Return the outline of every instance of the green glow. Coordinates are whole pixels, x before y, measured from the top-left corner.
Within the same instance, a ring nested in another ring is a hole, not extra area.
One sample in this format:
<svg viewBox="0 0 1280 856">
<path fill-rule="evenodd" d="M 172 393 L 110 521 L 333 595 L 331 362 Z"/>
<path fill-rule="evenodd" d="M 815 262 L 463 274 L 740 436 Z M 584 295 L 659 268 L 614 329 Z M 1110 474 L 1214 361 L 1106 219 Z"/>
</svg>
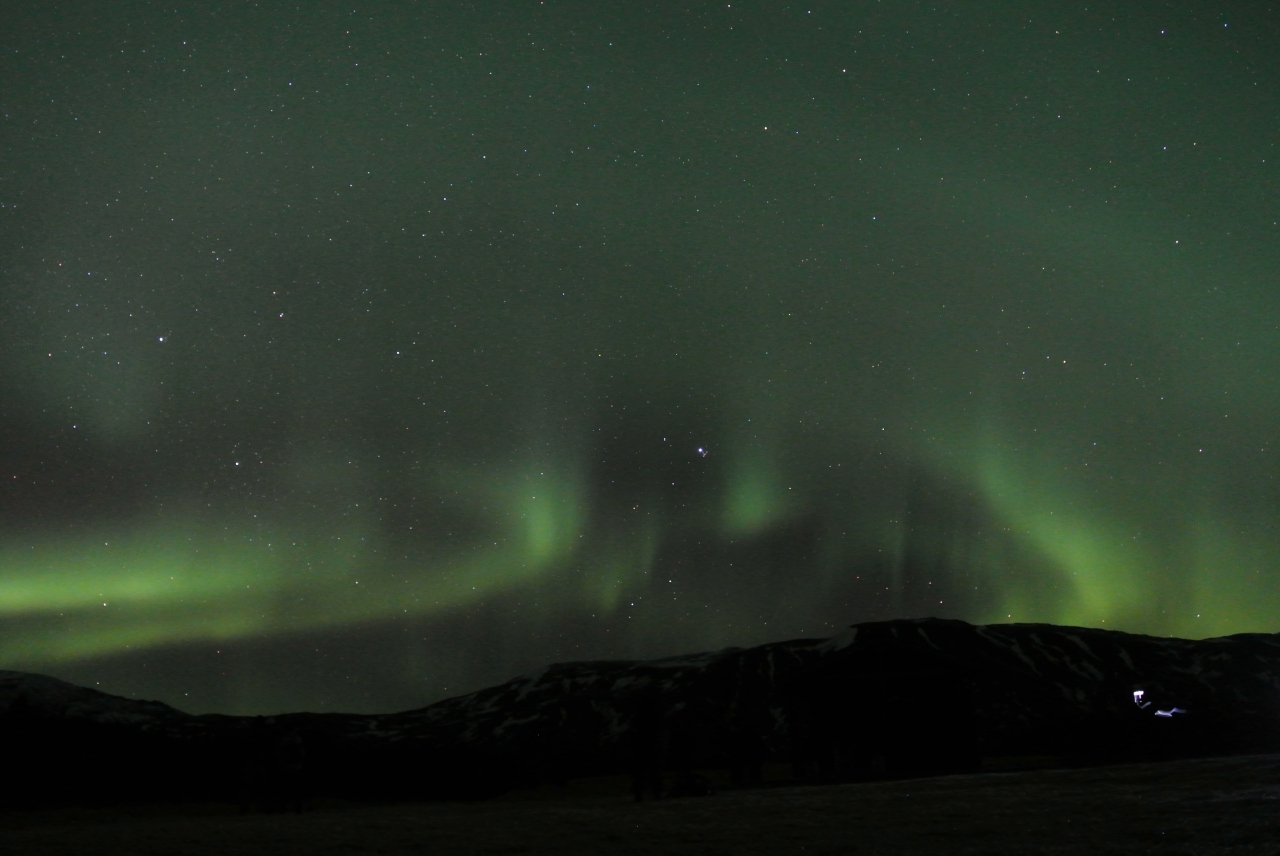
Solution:
<svg viewBox="0 0 1280 856">
<path fill-rule="evenodd" d="M 1016 457 L 992 442 L 973 456 L 975 479 L 1010 536 L 1047 561 L 1047 577 L 1035 578 L 1026 571 L 1005 575 L 999 583 L 1000 601 L 982 620 L 1023 620 L 1105 627 L 1197 638 L 1243 631 L 1271 632 L 1280 598 L 1264 581 L 1274 570 L 1278 544 L 1263 522 L 1221 520 L 1207 504 L 1181 500 L 1196 493 L 1185 486 L 1167 487 L 1156 503 L 1136 502 L 1125 508 L 1101 501 L 1066 476 L 1068 468 L 1052 456 Z M 999 572 L 998 561 L 988 567 Z"/>
<path fill-rule="evenodd" d="M 519 486 L 522 490 L 519 514 L 523 531 L 523 550 L 525 559 L 531 566 L 541 568 L 554 561 L 564 558 L 575 550 L 581 537 L 584 517 L 581 485 L 574 480 L 548 476 L 547 467 L 534 472 L 526 472 Z"/>
<path fill-rule="evenodd" d="M 725 502 L 722 517 L 723 528 L 731 538 L 760 534 L 779 524 L 794 512 L 795 503 L 790 491 L 784 483 L 772 458 L 756 443 L 742 443 L 740 452 L 730 455 L 728 483 L 725 492 Z"/>
<path fill-rule="evenodd" d="M 98 601 L 107 605 L 162 604 L 196 598 L 218 598 L 251 585 L 258 580 L 259 562 L 248 562 L 249 552 L 205 541 L 202 546 L 145 529 L 113 545 L 106 539 L 74 546 L 57 541 L 21 549 L 9 547 L 0 551 L 0 616 L 18 616 L 79 608 Z"/>
<path fill-rule="evenodd" d="M 1196 618 L 1187 622 L 1186 635 L 1211 636 L 1242 632 L 1275 632 L 1276 615 L 1280 613 L 1280 592 L 1268 582 L 1276 567 L 1276 558 L 1280 553 L 1280 541 L 1263 526 L 1244 528 L 1240 522 L 1228 522 L 1206 515 L 1191 528 L 1189 553 L 1193 571 L 1192 602 Z"/>
<path fill-rule="evenodd" d="M 0 553 L 1 665 L 34 666 L 188 641 L 240 638 L 344 626 L 397 616 L 440 614 L 521 586 L 557 586 L 597 611 L 611 614 L 655 566 L 667 524 L 659 516 L 641 516 L 630 526 L 589 535 L 585 490 L 573 467 L 534 463 L 505 476 L 441 470 L 431 482 L 454 484 L 458 504 L 487 521 L 488 536 L 427 557 L 389 555 L 390 536 L 365 516 L 348 516 L 343 529 L 290 526 L 141 522 L 75 542 L 53 536 L 9 543 Z M 1050 458 L 1017 457 L 994 442 L 958 460 L 973 462 L 974 479 L 1002 525 L 998 532 L 936 543 L 949 566 L 995 580 L 1000 599 L 976 621 L 1031 620 L 1200 636 L 1269 626 L 1280 599 L 1257 584 L 1270 570 L 1275 541 L 1201 511 L 1172 544 L 1142 537 L 1141 517 L 1098 509 Z M 778 467 L 756 446 L 726 465 L 724 535 L 732 539 L 770 532 L 794 515 L 812 492 L 798 476 L 792 489 L 782 487 Z M 849 520 L 850 541 L 824 545 L 823 566 L 835 570 L 872 548 L 889 557 L 901 556 L 905 523 L 900 516 Z M 1041 564 L 1032 566 L 1008 552 L 1007 542 L 1023 545 Z M 1187 582 L 1179 596 L 1176 579 Z"/>
<path fill-rule="evenodd" d="M 0 634 L 0 664 L 29 666 L 198 639 L 223 639 L 344 626 L 385 617 L 439 613 L 545 577 L 573 556 L 581 538 L 582 498 L 578 484 L 546 466 L 525 468 L 511 478 L 472 479 L 464 501 L 486 511 L 495 538 L 482 544 L 469 543 L 450 554 L 432 556 L 426 569 L 411 559 L 385 559 L 387 537 L 358 516 L 342 530 L 288 527 L 271 533 L 231 525 L 177 526 L 146 522 L 73 545 L 55 537 L 0 551 L 0 616 L 9 617 L 8 632 Z M 620 550 L 592 572 L 600 576 L 600 605 L 613 607 L 626 580 L 643 571 L 651 555 L 644 548 L 651 536 Z"/>
<path fill-rule="evenodd" d="M 661 542 L 661 534 L 658 524 L 650 519 L 645 519 L 632 531 L 612 533 L 606 542 L 597 546 L 593 557 L 587 558 L 588 588 L 586 602 L 594 608 L 607 613 L 619 608 L 630 584 L 651 571 Z"/>
<path fill-rule="evenodd" d="M 1004 601 L 987 620 L 1008 618 L 1090 626 L 1129 626 L 1145 617 L 1151 592 L 1141 582 L 1144 570 L 1152 565 L 1152 559 L 1115 518 L 1105 519 L 1074 498 L 1062 484 L 1053 485 L 1054 473 L 1017 471 L 990 453 L 980 466 L 981 486 L 1014 540 L 1023 540 L 1051 562 L 1066 589 L 1048 601 L 1035 597 L 1016 582 L 1002 591 Z"/>
</svg>

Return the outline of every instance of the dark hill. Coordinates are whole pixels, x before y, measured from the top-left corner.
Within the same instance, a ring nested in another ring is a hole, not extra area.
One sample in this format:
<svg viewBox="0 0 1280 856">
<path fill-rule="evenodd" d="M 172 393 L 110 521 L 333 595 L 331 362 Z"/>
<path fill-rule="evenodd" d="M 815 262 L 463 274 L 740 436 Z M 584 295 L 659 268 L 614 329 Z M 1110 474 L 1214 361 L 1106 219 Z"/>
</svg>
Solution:
<svg viewBox="0 0 1280 856">
<path fill-rule="evenodd" d="M 6 761 L 1 796 L 7 804 L 214 798 L 284 809 L 308 794 L 364 798 L 478 798 L 516 787 L 609 773 L 728 769 L 739 784 L 756 783 L 763 763 L 787 762 L 798 779 L 832 781 L 974 770 L 983 756 L 1055 756 L 1085 763 L 1268 751 L 1280 748 L 1280 635 L 1248 634 L 1198 641 L 1150 637 L 1103 630 L 1026 624 L 975 626 L 953 620 L 923 619 L 859 624 L 830 639 L 793 641 L 650 661 L 560 663 L 492 688 L 402 713 L 381 715 L 291 714 L 269 717 L 192 716 L 160 703 L 119 698 L 38 675 L 0 671 L 0 748 Z"/>
</svg>

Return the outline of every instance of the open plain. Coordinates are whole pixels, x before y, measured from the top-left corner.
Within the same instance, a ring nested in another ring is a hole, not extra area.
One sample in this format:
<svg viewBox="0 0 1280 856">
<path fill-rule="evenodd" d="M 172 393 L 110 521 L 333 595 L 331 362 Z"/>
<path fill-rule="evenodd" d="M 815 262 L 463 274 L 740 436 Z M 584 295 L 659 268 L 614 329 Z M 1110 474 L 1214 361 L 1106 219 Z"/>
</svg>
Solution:
<svg viewBox="0 0 1280 856">
<path fill-rule="evenodd" d="M 1078 854 L 1280 854 L 1280 754 L 1072 769 L 1043 769 L 825 786 L 779 786 L 641 803 L 631 802 L 622 779 L 573 782 L 566 789 L 517 792 L 485 803 L 318 804 L 296 813 L 241 813 L 233 806 L 215 804 L 0 812 L 0 851 L 11 856 L 69 856 L 90 853 L 112 856 L 304 854 L 523 854 L 611 853 L 626 854 Z"/>
</svg>

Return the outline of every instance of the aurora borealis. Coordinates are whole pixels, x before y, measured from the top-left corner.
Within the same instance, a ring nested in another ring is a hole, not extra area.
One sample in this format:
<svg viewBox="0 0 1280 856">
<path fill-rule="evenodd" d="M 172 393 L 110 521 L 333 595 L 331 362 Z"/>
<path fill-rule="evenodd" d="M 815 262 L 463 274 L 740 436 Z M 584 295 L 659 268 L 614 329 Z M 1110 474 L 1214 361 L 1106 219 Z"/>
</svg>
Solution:
<svg viewBox="0 0 1280 856">
<path fill-rule="evenodd" d="M 1194 637 L 1280 629 L 1280 494 L 1274 443 L 1280 426 L 1280 108 L 1277 12 L 1251 3 L 1136 3 L 1113 8 L 1037 2 L 592 3 L 482 0 L 468 3 L 3 4 L 0 26 L 0 668 L 28 669 L 200 711 L 387 710 L 417 706 L 557 661 L 652 656 L 829 633 L 858 620 L 931 614 L 977 621 L 1047 621 Z"/>
</svg>

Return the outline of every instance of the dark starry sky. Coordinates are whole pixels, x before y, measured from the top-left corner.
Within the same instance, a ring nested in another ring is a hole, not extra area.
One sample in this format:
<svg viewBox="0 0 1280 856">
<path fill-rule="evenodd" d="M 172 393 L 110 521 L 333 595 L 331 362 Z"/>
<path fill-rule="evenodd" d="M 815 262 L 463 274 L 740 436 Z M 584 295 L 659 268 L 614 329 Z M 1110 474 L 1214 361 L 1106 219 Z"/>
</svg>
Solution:
<svg viewBox="0 0 1280 856">
<path fill-rule="evenodd" d="M 0 667 L 35 670 L 197 711 L 388 710 L 413 707 L 561 660 L 644 657 L 830 633 L 854 621 L 929 614 L 983 621 L 1051 621 L 1193 637 L 1277 628 L 1280 387 L 1280 11 L 1258 2 L 1077 3 L 751 2 L 14 3 L 0 9 Z"/>
</svg>

